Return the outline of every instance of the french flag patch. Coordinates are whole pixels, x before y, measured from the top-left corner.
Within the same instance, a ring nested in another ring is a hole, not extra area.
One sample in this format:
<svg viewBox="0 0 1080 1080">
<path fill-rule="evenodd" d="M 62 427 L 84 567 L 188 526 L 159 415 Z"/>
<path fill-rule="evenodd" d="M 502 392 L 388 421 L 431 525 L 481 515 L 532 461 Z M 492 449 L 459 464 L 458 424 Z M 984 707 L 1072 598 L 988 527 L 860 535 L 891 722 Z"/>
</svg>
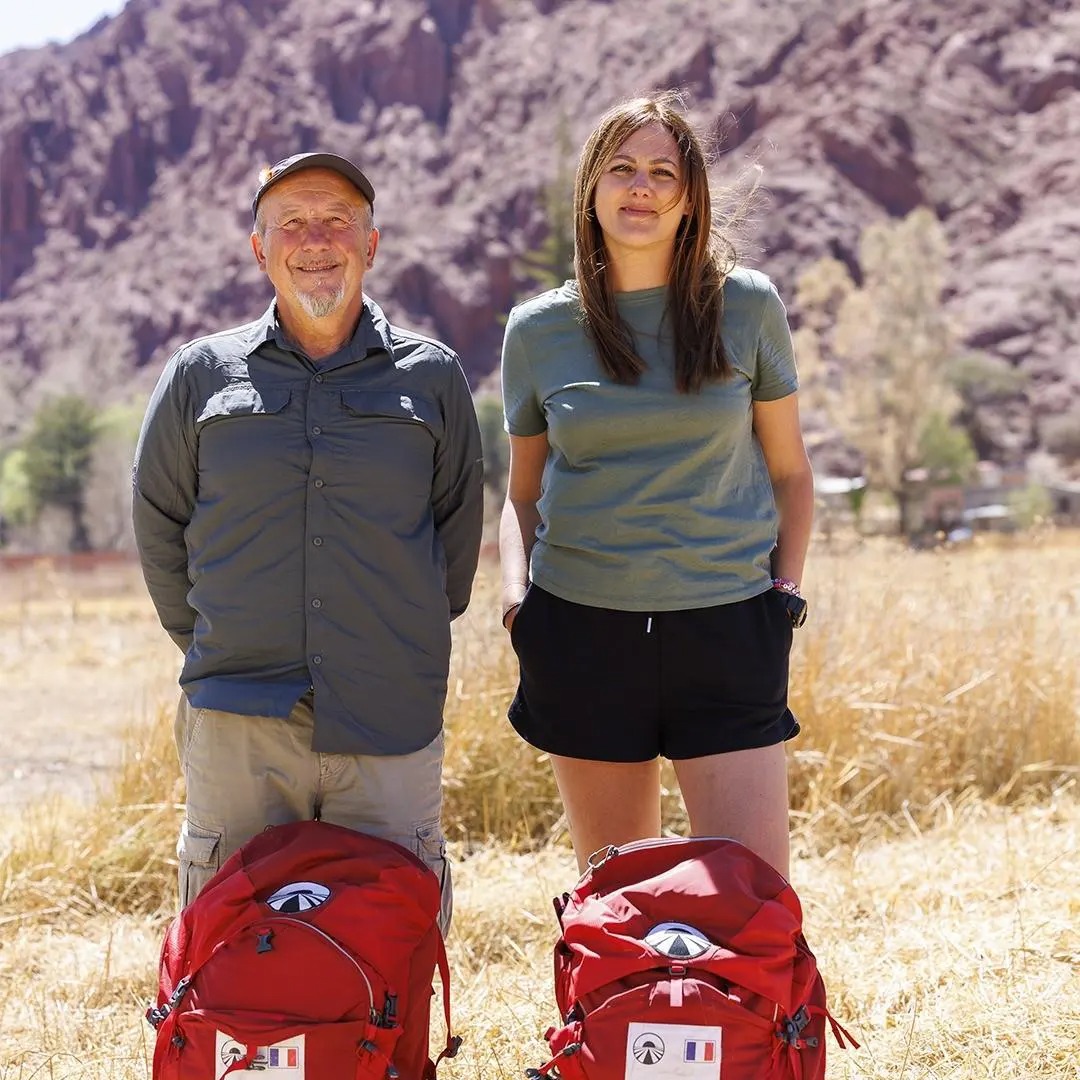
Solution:
<svg viewBox="0 0 1080 1080">
<path fill-rule="evenodd" d="M 294 1069 L 298 1067 L 298 1048 L 294 1046 L 287 1047 L 272 1047 L 268 1049 L 268 1064 L 270 1068 L 289 1068 Z"/>
<path fill-rule="evenodd" d="M 716 1060 L 716 1042 L 709 1040 L 687 1039 L 684 1044 L 684 1062 L 712 1062 Z"/>
</svg>

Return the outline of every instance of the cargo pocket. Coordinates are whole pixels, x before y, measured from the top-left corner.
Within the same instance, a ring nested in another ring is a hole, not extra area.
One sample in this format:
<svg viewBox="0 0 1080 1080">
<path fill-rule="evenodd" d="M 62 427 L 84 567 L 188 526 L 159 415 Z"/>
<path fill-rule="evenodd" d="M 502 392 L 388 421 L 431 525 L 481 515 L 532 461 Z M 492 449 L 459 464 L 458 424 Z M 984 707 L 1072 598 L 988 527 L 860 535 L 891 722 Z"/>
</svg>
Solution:
<svg viewBox="0 0 1080 1080">
<path fill-rule="evenodd" d="M 451 871 L 449 861 L 446 856 L 446 843 L 438 818 L 420 823 L 417 827 L 414 848 L 415 854 L 435 873 L 439 880 L 441 893 L 440 928 L 444 937 L 448 934 L 452 916 L 453 904 Z"/>
<path fill-rule="evenodd" d="M 192 707 L 183 692 L 178 704 L 174 726 L 174 739 L 176 746 L 178 760 L 182 770 L 186 768 L 192 746 L 201 727 L 206 709 Z"/>
<path fill-rule="evenodd" d="M 181 908 L 186 907 L 218 871 L 221 865 L 221 844 L 222 832 L 202 827 L 185 820 L 182 826 L 177 846 L 179 866 L 179 899 Z"/>
</svg>

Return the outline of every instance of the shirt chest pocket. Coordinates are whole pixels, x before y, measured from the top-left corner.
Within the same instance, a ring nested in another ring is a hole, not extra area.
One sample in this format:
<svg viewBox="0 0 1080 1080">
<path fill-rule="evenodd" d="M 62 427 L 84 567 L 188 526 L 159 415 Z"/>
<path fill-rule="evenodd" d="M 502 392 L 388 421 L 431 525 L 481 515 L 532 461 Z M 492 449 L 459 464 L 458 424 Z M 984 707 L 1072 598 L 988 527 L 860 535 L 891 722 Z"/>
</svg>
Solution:
<svg viewBox="0 0 1080 1080">
<path fill-rule="evenodd" d="M 250 382 L 235 382 L 227 385 L 215 393 L 208 399 L 196 421 L 197 427 L 220 420 L 255 415 L 271 415 L 281 412 L 288 403 L 290 396 L 289 388 L 257 388 Z"/>
<path fill-rule="evenodd" d="M 199 453 L 200 486 L 239 483 L 249 484 L 271 474 L 266 465 L 279 459 L 293 459 L 297 448 L 289 445 L 297 433 L 302 435 L 302 427 L 288 422 L 290 389 L 278 387 L 257 387 L 248 381 L 230 383 L 212 395 L 206 402 L 196 419 Z"/>
<path fill-rule="evenodd" d="M 434 401 L 421 396 L 392 391 L 370 390 L 346 390 L 341 392 L 342 423 L 336 427 L 333 440 L 336 459 L 345 470 L 349 480 L 369 490 L 373 488 L 389 488 L 404 496 L 410 492 L 428 498 L 430 494 L 436 447 L 442 437 L 443 425 L 441 413 Z"/>
</svg>

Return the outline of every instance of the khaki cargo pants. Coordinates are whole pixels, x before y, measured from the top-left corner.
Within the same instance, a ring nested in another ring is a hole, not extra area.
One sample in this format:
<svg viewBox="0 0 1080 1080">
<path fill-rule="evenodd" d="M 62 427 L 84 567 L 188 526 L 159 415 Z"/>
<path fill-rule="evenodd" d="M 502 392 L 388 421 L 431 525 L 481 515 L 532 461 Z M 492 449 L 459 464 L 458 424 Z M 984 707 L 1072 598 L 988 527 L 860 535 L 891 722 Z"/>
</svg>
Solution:
<svg viewBox="0 0 1080 1080">
<path fill-rule="evenodd" d="M 189 904 L 231 854 L 266 826 L 316 818 L 394 841 L 417 854 L 439 877 L 442 890 L 441 927 L 446 935 L 452 913 L 452 882 L 441 825 L 443 734 L 417 752 L 396 756 L 326 754 L 312 751 L 313 713 L 310 695 L 301 699 L 287 718 L 246 716 L 190 706 L 182 693 L 175 722 L 176 747 L 187 787 L 186 814 L 178 842 L 180 905 Z"/>
</svg>

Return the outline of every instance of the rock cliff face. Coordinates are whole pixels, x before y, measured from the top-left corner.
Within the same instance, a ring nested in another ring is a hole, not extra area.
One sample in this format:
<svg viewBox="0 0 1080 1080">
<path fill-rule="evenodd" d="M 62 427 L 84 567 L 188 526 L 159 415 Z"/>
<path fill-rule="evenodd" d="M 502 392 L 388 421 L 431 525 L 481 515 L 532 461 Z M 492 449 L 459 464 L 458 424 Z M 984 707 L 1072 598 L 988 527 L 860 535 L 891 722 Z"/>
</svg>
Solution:
<svg viewBox="0 0 1080 1080">
<path fill-rule="evenodd" d="M 1025 390 L 985 395 L 968 410 L 981 450 L 1004 461 L 1017 461 L 1040 444 L 1040 425 L 1080 400 L 1080 9 L 1066 0 L 740 0 L 362 0 L 134 0 L 73 43 L 0 56 L 0 440 L 12 436 L 42 394 L 75 387 L 106 400 L 149 388 L 171 348 L 189 337 L 255 316 L 269 296 L 248 252 L 249 200 L 258 167 L 301 149 L 329 147 L 359 159 L 375 180 L 383 239 L 369 286 L 391 316 L 440 336 L 457 349 L 475 383 L 496 368 L 503 315 L 524 287 L 517 259 L 545 236 L 545 192 L 603 109 L 621 96 L 659 85 L 686 87 L 698 121 L 724 139 L 718 174 L 733 176 L 751 159 L 761 164 L 772 201 L 754 237 L 751 259 L 792 296 L 799 268 L 828 253 L 857 268 L 857 236 L 867 222 L 929 204 L 944 222 L 953 249 L 948 300 L 963 342 L 1027 373 Z"/>
</svg>

